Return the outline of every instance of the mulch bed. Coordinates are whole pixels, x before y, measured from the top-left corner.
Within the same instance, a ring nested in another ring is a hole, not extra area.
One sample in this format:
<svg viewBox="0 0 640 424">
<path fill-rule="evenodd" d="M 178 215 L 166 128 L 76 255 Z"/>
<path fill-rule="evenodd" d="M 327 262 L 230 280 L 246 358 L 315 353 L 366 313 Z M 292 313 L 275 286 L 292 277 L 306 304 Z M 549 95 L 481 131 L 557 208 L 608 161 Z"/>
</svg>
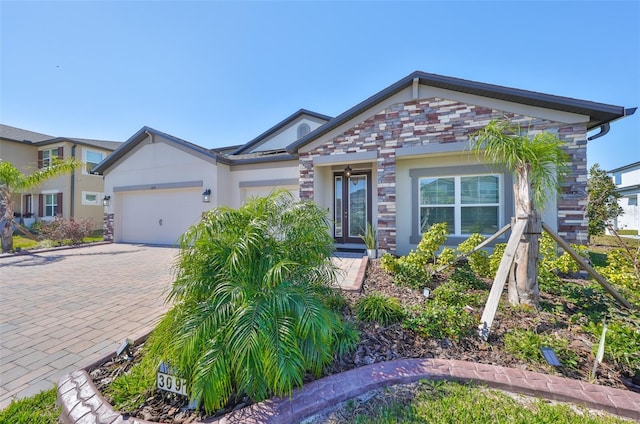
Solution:
<svg viewBox="0 0 640 424">
<path fill-rule="evenodd" d="M 580 322 L 572 323 L 570 318 L 577 305 L 541 292 L 541 302 L 560 303 L 564 305 L 563 311 L 546 312 L 541 310 L 536 313 L 516 308 L 498 309 L 488 342 L 482 342 L 476 335 L 457 340 L 424 338 L 399 324 L 383 326 L 373 323 L 358 323 L 361 332 L 360 342 L 353 353 L 337 359 L 325 369 L 324 375 L 330 375 L 373 363 L 405 358 L 431 358 L 454 359 L 523 369 L 588 381 L 595 358 L 592 353 L 593 343 L 597 343 L 591 336 L 583 331 Z M 570 349 L 580 358 L 577 367 L 554 367 L 527 362 L 513 357 L 504 348 L 504 335 L 513 329 L 533 329 L 539 333 L 552 334 L 570 341 Z M 207 418 L 186 408 L 187 402 L 184 397 L 156 391 L 143 405 L 132 411 L 127 411 L 131 416 L 150 421 L 165 423 L 185 424 Z M 361 292 L 344 292 L 351 306 L 364 294 L 376 292 L 397 298 L 403 306 L 419 305 L 425 301 L 422 292 L 394 285 L 391 276 L 381 269 L 379 260 L 372 260 L 369 264 Z M 116 376 L 127 371 L 140 355 L 140 348 L 136 347 L 133 362 L 121 357 L 107 362 L 89 371 L 99 390 L 103 392 Z M 619 388 L 626 388 L 624 382 L 630 384 L 629 370 L 619 369 L 604 362 L 598 368 L 596 383 Z M 252 400 L 244 398 L 235 401 L 217 415 L 249 405 Z M 446 281 L 447 276 L 438 276 L 434 284 Z M 585 280 L 576 279 L 568 281 L 577 284 L 585 284 Z"/>
</svg>

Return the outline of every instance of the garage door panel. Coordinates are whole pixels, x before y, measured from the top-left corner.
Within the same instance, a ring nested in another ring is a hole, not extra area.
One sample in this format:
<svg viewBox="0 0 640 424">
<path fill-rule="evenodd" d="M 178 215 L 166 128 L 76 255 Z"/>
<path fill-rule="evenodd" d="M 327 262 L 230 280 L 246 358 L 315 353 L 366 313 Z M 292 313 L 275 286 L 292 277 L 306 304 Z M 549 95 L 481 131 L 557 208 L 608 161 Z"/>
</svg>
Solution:
<svg viewBox="0 0 640 424">
<path fill-rule="evenodd" d="M 179 237 L 192 225 L 200 221 L 202 206 L 202 197 L 199 189 L 173 189 L 171 190 L 160 190 L 136 191 L 121 193 L 118 200 L 121 207 L 121 233 L 120 241 L 125 242 L 170 245 L 176 245 Z"/>
</svg>

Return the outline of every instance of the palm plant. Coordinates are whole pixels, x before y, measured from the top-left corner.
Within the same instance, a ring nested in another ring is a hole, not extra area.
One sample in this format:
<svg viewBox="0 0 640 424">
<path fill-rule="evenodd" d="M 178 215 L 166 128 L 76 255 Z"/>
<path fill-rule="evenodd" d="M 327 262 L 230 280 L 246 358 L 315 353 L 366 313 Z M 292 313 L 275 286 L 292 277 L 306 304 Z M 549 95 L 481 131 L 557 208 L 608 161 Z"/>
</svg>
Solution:
<svg viewBox="0 0 640 424">
<path fill-rule="evenodd" d="M 560 181 L 567 173 L 569 157 L 564 148 L 564 144 L 556 135 L 549 132 L 541 132 L 531 136 L 519 126 L 510 122 L 506 119 L 492 120 L 487 126 L 472 135 L 470 139 L 472 147 L 478 156 L 482 155 L 493 164 L 503 166 L 516 174 L 516 181 L 514 185 L 515 207 L 516 217 L 528 219 L 524 237 L 518 246 L 509 278 L 508 294 L 510 303 L 514 305 L 523 304 L 537 307 L 539 300 L 537 273 L 537 260 L 539 249 L 539 240 L 538 236 L 541 232 L 541 225 L 536 206 L 544 206 L 549 195 L 556 192 Z"/>
<path fill-rule="evenodd" d="M 333 359 L 335 350 L 345 351 L 355 345 L 357 333 L 342 322 L 340 315 L 325 303 L 335 277 L 336 270 L 330 259 L 334 246 L 327 229 L 328 223 L 327 213 L 312 203 L 298 202 L 286 191 L 280 191 L 263 198 L 254 198 L 239 209 L 220 207 L 207 213 L 200 223 L 190 228 L 181 239 L 181 252 L 177 265 L 177 277 L 169 295 L 175 305 L 157 329 L 163 333 L 152 338 L 151 351 L 169 361 L 189 379 L 191 397 L 199 399 L 207 413 L 224 406 L 232 397 L 246 395 L 256 401 L 275 395 L 289 395 L 293 388 L 302 384 L 306 371 L 319 376 L 323 367 Z"/>
<path fill-rule="evenodd" d="M 59 175 L 72 172 L 76 168 L 82 165 L 82 163 L 72 158 L 64 161 L 56 161 L 50 166 L 42 168 L 31 174 L 24 174 L 17 169 L 12 163 L 0 160 L 0 203 L 4 208 L 4 213 L 0 221 L 0 234 L 3 253 L 8 252 L 13 250 L 13 229 L 16 227 L 21 228 L 25 234 L 30 234 L 14 220 L 14 202 L 13 197 L 17 193 L 35 188 L 45 181 Z"/>
</svg>

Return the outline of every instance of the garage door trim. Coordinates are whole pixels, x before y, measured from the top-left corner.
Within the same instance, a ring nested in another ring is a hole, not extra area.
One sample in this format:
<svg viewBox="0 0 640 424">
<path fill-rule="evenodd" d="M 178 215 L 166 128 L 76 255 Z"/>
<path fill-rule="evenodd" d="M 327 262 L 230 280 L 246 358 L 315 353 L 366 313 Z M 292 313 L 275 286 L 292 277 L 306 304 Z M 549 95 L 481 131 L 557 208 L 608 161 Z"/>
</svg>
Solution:
<svg viewBox="0 0 640 424">
<path fill-rule="evenodd" d="M 114 187 L 112 191 L 116 192 L 139 191 L 149 190 L 164 189 L 173 189 L 186 188 L 203 187 L 203 183 L 202 179 L 197 181 L 192 181 L 176 182 L 166 183 L 146 184 L 140 185 L 122 186 Z"/>
</svg>

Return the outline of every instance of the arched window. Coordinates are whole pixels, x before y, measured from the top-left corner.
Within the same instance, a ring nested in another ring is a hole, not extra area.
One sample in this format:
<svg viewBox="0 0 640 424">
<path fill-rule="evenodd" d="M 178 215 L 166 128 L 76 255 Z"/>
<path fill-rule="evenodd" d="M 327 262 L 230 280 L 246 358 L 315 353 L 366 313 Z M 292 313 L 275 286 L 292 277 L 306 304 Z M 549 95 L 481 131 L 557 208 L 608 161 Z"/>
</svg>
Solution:
<svg viewBox="0 0 640 424">
<path fill-rule="evenodd" d="M 308 124 L 304 123 L 303 123 L 299 125 L 297 129 L 297 138 L 299 139 L 305 136 L 310 132 L 310 128 Z"/>
</svg>

